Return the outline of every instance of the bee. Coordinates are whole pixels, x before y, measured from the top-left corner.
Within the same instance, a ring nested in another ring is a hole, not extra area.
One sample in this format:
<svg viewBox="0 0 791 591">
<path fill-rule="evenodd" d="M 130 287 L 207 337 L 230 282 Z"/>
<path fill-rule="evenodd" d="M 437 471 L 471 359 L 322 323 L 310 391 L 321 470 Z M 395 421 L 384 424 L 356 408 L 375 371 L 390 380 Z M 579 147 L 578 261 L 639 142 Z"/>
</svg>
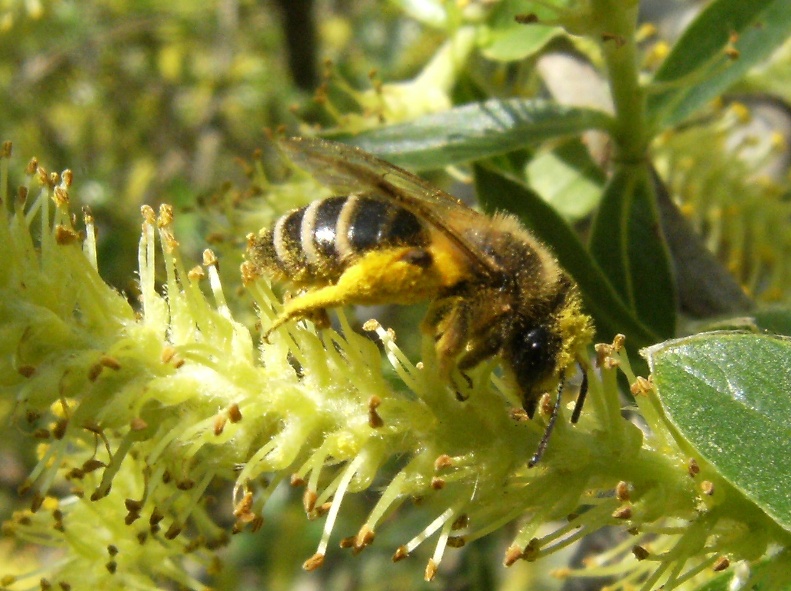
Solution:
<svg viewBox="0 0 791 591">
<path fill-rule="evenodd" d="M 517 387 L 526 413 L 532 419 L 542 394 L 557 388 L 557 398 L 540 445 L 530 462 L 532 467 L 541 457 L 558 414 L 564 380 L 581 359 L 594 334 L 591 318 L 583 312 L 578 288 L 547 248 L 529 233 L 514 216 L 502 212 L 487 217 L 416 176 L 359 149 L 321 139 L 295 138 L 279 140 L 282 150 L 298 166 L 311 172 L 318 181 L 342 193 L 285 213 L 273 226 L 249 235 L 246 256 L 254 275 L 266 275 L 277 281 L 286 281 L 304 292 L 287 302 L 264 337 L 290 320 L 308 318 L 326 325 L 326 309 L 349 304 L 409 304 L 428 300 L 430 304 L 420 329 L 433 337 L 440 374 L 452 384 L 451 371 L 456 368 L 462 373 L 489 359 L 498 357 L 506 374 Z M 586 393 L 585 373 L 571 421 L 577 422 Z"/>
</svg>

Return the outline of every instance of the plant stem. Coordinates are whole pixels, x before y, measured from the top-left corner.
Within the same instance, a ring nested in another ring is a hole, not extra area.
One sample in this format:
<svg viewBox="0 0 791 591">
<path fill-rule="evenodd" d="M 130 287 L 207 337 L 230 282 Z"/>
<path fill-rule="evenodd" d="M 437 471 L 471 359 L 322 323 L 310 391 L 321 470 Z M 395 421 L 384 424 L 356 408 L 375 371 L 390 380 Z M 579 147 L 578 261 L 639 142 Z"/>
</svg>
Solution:
<svg viewBox="0 0 791 591">
<path fill-rule="evenodd" d="M 609 73 L 608 77 L 615 111 L 616 124 L 613 135 L 615 146 L 615 160 L 623 164 L 643 163 L 645 158 L 648 141 L 645 112 L 645 90 L 640 86 L 639 79 L 636 34 L 638 3 L 630 0 L 625 8 L 623 0 L 591 0 L 591 6 L 594 22 L 600 24 L 602 49 Z"/>
</svg>

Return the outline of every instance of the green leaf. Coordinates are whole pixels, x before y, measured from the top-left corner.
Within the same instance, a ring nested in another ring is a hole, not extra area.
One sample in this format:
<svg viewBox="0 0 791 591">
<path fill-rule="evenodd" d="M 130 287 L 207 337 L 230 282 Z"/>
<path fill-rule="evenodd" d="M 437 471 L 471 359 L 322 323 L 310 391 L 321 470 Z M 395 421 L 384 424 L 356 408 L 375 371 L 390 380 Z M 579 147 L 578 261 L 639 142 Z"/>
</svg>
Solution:
<svg viewBox="0 0 791 591">
<path fill-rule="evenodd" d="M 527 164 L 526 171 L 527 183 L 546 201 L 567 220 L 576 221 L 588 216 L 599 203 L 605 183 L 605 176 L 601 169 L 592 159 L 588 149 L 576 138 L 558 146 L 552 150 L 539 153 Z"/>
<path fill-rule="evenodd" d="M 791 336 L 791 309 L 785 307 L 774 306 L 757 310 L 753 314 L 756 323 L 759 328 L 763 330 L 782 335 Z"/>
<path fill-rule="evenodd" d="M 564 34 L 563 29 L 557 26 L 548 26 L 537 23 L 523 24 L 516 21 L 515 16 L 522 14 L 534 14 L 538 20 L 549 20 L 557 16 L 553 9 L 540 5 L 532 0 L 502 0 L 495 4 L 487 20 L 487 26 L 482 28 L 479 38 L 479 48 L 485 57 L 492 60 L 506 62 L 523 60 L 536 54 L 554 37 Z"/>
<path fill-rule="evenodd" d="M 522 60 L 535 54 L 539 51 L 551 40 L 562 32 L 559 28 L 537 24 L 528 26 L 515 23 L 512 27 L 490 31 L 485 43 L 481 47 L 481 52 L 485 57 L 494 61 L 510 62 Z"/>
<path fill-rule="evenodd" d="M 415 170 L 435 169 L 501 154 L 550 139 L 579 134 L 589 129 L 609 129 L 613 119 L 606 113 L 592 109 L 565 107 L 552 102 L 540 100 L 511 99 L 505 100 L 494 99 L 479 103 L 473 103 L 422 117 L 406 123 L 384 127 L 352 136 L 336 136 L 332 138 L 360 147 L 397 165 Z"/>
<path fill-rule="evenodd" d="M 773 556 L 750 564 L 748 569 L 744 569 L 737 566 L 718 574 L 697 588 L 696 591 L 730 591 L 734 589 L 741 589 L 753 591 L 791 591 L 791 554 L 787 550 Z"/>
<path fill-rule="evenodd" d="M 516 22 L 515 15 L 533 13 L 539 18 L 550 18 L 554 16 L 546 8 L 539 6 L 531 0 L 503 0 L 497 4 L 492 14 L 488 20 L 488 26 L 481 36 L 480 47 L 482 54 L 489 59 L 503 62 L 523 60 L 533 55 L 542 49 L 552 38 L 563 33 L 561 27 L 542 25 L 537 23 L 523 24 Z"/>
<path fill-rule="evenodd" d="M 522 183 L 491 169 L 476 164 L 474 169 L 477 193 L 484 210 L 491 213 L 499 209 L 507 210 L 519 216 L 536 237 L 551 247 L 562 267 L 572 275 L 579 285 L 583 294 L 587 311 L 593 315 L 601 338 L 610 338 L 617 333 L 627 334 L 629 344 L 639 347 L 655 342 L 659 339 L 636 318 L 634 314 L 623 302 L 598 265 L 592 258 L 570 226 L 543 200 Z"/>
<path fill-rule="evenodd" d="M 650 177 L 643 167 L 623 167 L 616 170 L 605 191 L 592 228 L 590 244 L 591 253 L 625 302 L 642 322 L 665 339 L 675 335 L 676 296 L 671 260 L 661 230 Z"/>
<path fill-rule="evenodd" d="M 741 491 L 786 530 L 791 531 L 791 436 L 791 338 L 745 333 L 713 332 L 666 342 L 652 347 L 645 352 L 661 402 L 670 421 L 695 449 L 729 482 Z"/>
<path fill-rule="evenodd" d="M 669 89 L 649 95 L 647 105 L 648 115 L 661 129 L 679 124 L 701 107 L 724 92 L 750 68 L 763 61 L 791 35 L 791 3 L 787 0 L 716 0 L 708 5 L 688 27 L 654 76 L 653 82 Z M 732 45 L 739 52 L 736 59 L 726 58 L 725 49 Z M 735 33 L 739 39 L 730 42 Z"/>
</svg>

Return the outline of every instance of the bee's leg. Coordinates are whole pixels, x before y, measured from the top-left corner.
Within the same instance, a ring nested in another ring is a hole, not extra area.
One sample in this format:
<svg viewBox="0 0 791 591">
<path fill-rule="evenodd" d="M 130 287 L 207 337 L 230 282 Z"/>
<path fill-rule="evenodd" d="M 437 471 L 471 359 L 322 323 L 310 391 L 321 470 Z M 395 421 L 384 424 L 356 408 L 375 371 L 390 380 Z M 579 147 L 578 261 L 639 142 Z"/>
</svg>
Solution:
<svg viewBox="0 0 791 591">
<path fill-rule="evenodd" d="M 492 357 L 499 349 L 499 345 L 493 349 L 486 347 L 480 347 L 464 352 L 455 364 L 459 374 L 463 377 L 467 384 L 467 389 L 472 389 L 473 385 L 473 381 L 465 370 L 473 368 L 485 359 Z M 456 388 L 456 398 L 461 401 L 467 400 L 468 396 L 463 396 L 454 383 L 454 388 Z"/>
<path fill-rule="evenodd" d="M 318 309 L 294 315 L 287 316 L 282 314 L 276 318 L 273 323 L 262 336 L 262 340 L 266 343 L 269 343 L 269 337 L 275 330 L 284 324 L 292 320 L 299 320 L 303 319 L 310 320 L 320 330 L 328 328 L 332 325 L 327 311 L 323 308 Z"/>
<path fill-rule="evenodd" d="M 447 376 L 454 360 L 463 347 L 469 323 L 468 314 L 460 299 L 455 298 L 447 298 L 432 303 L 426 316 L 421 324 L 422 331 L 433 336 L 440 370 L 443 377 Z"/>
<path fill-rule="evenodd" d="M 564 382 L 562 375 L 557 390 L 556 400 L 554 405 L 548 422 L 543 435 L 535 452 L 528 464 L 528 468 L 531 468 L 539 462 L 545 451 L 551 434 L 554 428 L 559 412 L 561 404 L 561 398 Z"/>
<path fill-rule="evenodd" d="M 370 251 L 345 269 L 336 283 L 315 288 L 287 302 L 281 314 L 277 317 L 265 336 L 289 321 L 302 318 L 317 319 L 325 326 L 329 324 L 325 309 L 350 304 L 410 303 L 434 298 L 441 279 L 434 270 L 431 254 L 427 250 L 411 247 L 399 247 L 380 251 L 376 250 Z"/>
<path fill-rule="evenodd" d="M 276 317 L 272 324 L 262 336 L 263 341 L 269 343 L 269 337 L 276 329 L 293 320 L 307 319 L 313 321 L 318 328 L 327 328 L 331 324 L 326 309 L 332 307 L 338 306 L 345 303 L 343 292 L 338 293 L 337 286 L 331 285 L 300 295 L 289 300 L 285 303 L 283 311 Z"/>
<path fill-rule="evenodd" d="M 459 359 L 457 365 L 460 370 L 464 370 L 472 368 L 476 366 L 483 361 L 492 357 L 500 351 L 502 344 L 501 338 L 500 340 L 496 334 L 488 337 L 468 351 L 465 351 Z"/>
<path fill-rule="evenodd" d="M 453 388 L 456 399 L 460 402 L 463 402 L 469 399 L 469 395 L 462 393 L 462 392 L 452 374 L 447 378 Z M 459 371 L 459 375 L 464 379 L 467 385 L 467 389 L 471 389 L 473 385 L 471 378 L 463 372 Z"/>
<path fill-rule="evenodd" d="M 421 324 L 421 330 L 427 334 L 433 335 L 436 342 L 441 336 L 444 331 L 444 327 L 450 314 L 458 304 L 458 298 L 452 297 L 447 297 L 432 302 Z"/>
<path fill-rule="evenodd" d="M 442 377 L 450 382 L 454 389 L 457 398 L 461 401 L 467 399 L 460 391 L 451 374 L 456 359 L 467 341 L 470 320 L 468 308 L 457 298 L 449 298 L 433 304 L 422 324 L 422 330 L 434 335 L 439 373 Z M 465 373 L 459 372 L 470 388 L 473 381 Z"/>
<path fill-rule="evenodd" d="M 282 314 L 275 318 L 275 319 L 268 329 L 262 334 L 262 338 L 263 342 L 269 344 L 270 342 L 269 338 L 272 333 L 278 328 L 290 320 L 291 318 Z"/>
</svg>

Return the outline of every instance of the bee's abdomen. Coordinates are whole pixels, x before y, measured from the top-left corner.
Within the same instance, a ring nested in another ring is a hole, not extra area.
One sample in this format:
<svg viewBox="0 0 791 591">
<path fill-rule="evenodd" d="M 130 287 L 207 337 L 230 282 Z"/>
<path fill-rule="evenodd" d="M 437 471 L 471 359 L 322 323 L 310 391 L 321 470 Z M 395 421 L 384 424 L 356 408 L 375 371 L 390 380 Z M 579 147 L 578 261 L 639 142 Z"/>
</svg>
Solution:
<svg viewBox="0 0 791 591">
<path fill-rule="evenodd" d="M 353 195 L 325 199 L 292 211 L 279 218 L 270 230 L 263 231 L 251 241 L 247 256 L 259 269 L 298 283 L 333 282 L 341 275 L 345 268 L 366 252 L 395 246 L 427 246 L 429 239 L 428 230 L 413 213 L 395 204 L 370 197 Z"/>
</svg>

